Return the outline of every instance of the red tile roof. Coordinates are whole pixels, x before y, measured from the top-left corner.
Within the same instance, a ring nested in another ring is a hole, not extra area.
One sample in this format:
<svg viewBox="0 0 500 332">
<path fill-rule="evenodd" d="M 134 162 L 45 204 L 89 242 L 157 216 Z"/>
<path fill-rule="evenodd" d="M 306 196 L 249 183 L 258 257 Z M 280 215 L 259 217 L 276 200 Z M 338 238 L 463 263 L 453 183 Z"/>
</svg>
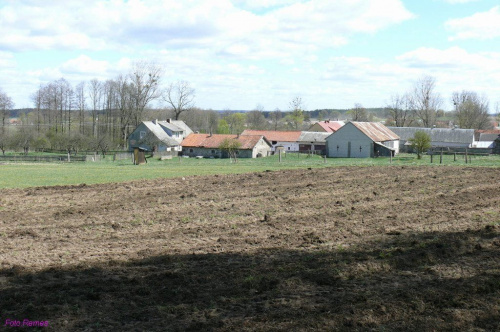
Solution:
<svg viewBox="0 0 500 332">
<path fill-rule="evenodd" d="M 349 122 L 356 127 L 362 132 L 375 142 L 381 142 L 395 140 L 399 140 L 399 136 L 398 136 L 383 124 L 376 122 L 354 122 Z"/>
<path fill-rule="evenodd" d="M 240 149 L 253 149 L 255 146 L 263 136 L 255 135 L 244 136 L 216 134 L 211 135 L 207 134 L 196 134 L 192 133 L 183 140 L 181 144 L 184 147 L 191 147 L 214 148 L 218 148 L 225 139 L 234 139 L 238 140 L 241 144 Z"/>
<path fill-rule="evenodd" d="M 344 123 L 339 121 L 333 121 L 328 120 L 324 121 L 320 121 L 316 123 L 321 126 L 326 132 L 334 132 L 336 131 L 344 125 Z"/>
<path fill-rule="evenodd" d="M 254 135 L 258 135 L 263 136 L 269 141 L 292 142 L 297 142 L 301 134 L 301 131 L 277 131 L 255 130 L 244 130 L 241 136 Z"/>
</svg>

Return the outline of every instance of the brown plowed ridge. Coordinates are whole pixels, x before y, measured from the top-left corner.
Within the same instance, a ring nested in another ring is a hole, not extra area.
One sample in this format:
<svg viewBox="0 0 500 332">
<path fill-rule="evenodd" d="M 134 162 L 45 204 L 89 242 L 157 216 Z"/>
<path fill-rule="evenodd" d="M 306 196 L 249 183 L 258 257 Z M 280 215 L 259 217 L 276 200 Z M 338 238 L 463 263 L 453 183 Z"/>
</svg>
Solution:
<svg viewBox="0 0 500 332">
<path fill-rule="evenodd" d="M 500 170 L 487 168 L 421 167 L 353 167 L 254 173 L 241 175 L 203 176 L 112 184 L 0 190 L 0 326 L 8 319 L 49 320 L 49 330 L 307 330 L 311 329 L 350 330 L 494 330 L 500 327 Z"/>
</svg>

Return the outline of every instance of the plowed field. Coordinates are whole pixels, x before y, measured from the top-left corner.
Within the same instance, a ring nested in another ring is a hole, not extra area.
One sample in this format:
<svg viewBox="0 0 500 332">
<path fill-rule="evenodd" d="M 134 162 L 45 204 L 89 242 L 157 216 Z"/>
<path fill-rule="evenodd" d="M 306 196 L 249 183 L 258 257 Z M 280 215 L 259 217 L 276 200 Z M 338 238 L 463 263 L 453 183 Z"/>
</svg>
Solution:
<svg viewBox="0 0 500 332">
<path fill-rule="evenodd" d="M 70 331 L 259 330 L 466 330 L 487 331 L 500 330 L 500 173 L 499 169 L 453 167 L 346 167 L 256 173 L 240 175 L 202 176 L 111 184 L 0 190 L 0 327 L 9 321 L 48 321 L 48 330 Z"/>
</svg>

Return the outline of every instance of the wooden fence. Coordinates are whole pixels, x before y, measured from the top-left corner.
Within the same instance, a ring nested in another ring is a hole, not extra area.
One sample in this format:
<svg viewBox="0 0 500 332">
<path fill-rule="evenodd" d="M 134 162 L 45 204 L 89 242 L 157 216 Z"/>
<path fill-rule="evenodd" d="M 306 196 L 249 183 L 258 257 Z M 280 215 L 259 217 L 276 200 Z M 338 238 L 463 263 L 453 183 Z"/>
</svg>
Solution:
<svg viewBox="0 0 500 332">
<path fill-rule="evenodd" d="M 6 156 L 0 155 L 0 161 L 21 162 L 68 162 L 68 156 L 69 155 L 34 155 L 36 156 L 30 155 L 4 155 Z M 70 156 L 69 161 L 74 162 L 83 162 L 87 160 L 87 156 L 78 155 L 76 156 Z"/>
</svg>

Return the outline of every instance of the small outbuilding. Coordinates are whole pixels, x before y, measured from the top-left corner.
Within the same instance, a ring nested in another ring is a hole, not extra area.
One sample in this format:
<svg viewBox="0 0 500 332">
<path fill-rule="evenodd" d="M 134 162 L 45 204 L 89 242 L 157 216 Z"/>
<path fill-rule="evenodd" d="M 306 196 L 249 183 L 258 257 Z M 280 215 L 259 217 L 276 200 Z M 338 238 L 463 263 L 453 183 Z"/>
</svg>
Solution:
<svg viewBox="0 0 500 332">
<path fill-rule="evenodd" d="M 303 131 L 300 136 L 298 140 L 299 146 L 299 151 L 302 153 L 312 153 L 324 155 L 326 154 L 326 138 L 332 134 L 331 132 L 319 132 Z"/>
<path fill-rule="evenodd" d="M 393 156 L 399 153 L 399 137 L 383 124 L 375 122 L 349 122 L 337 131 L 326 138 L 327 157 L 354 158 L 365 158 L 381 156 Z"/>
<path fill-rule="evenodd" d="M 490 149 L 495 150 L 497 147 L 498 142 L 500 139 L 500 130 L 478 130 L 475 134 L 476 142 L 474 147 L 484 149 Z"/>
<path fill-rule="evenodd" d="M 195 134 L 193 133 L 184 139 L 182 143 L 182 154 L 185 156 L 194 157 L 217 158 L 229 158 L 228 152 L 219 148 L 226 139 L 238 141 L 240 145 L 236 152 L 237 157 L 242 158 L 251 158 L 264 157 L 269 155 L 271 150 L 271 144 L 263 135 L 234 135 L 212 134 Z"/>
</svg>

